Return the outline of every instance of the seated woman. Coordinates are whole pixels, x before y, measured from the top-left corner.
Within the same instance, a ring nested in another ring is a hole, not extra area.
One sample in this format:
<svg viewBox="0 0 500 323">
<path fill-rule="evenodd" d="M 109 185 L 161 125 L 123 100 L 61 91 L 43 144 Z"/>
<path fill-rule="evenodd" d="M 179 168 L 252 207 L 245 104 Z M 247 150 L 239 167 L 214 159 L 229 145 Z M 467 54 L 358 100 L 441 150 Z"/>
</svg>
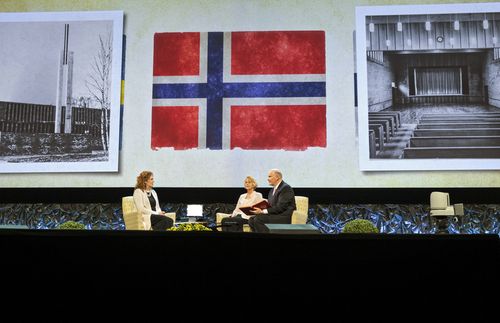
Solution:
<svg viewBox="0 0 500 323">
<path fill-rule="evenodd" d="M 263 199 L 261 193 L 255 191 L 257 184 L 255 179 L 251 176 L 247 176 L 244 181 L 244 186 L 247 192 L 240 195 L 235 209 L 232 213 L 230 217 L 223 218 L 221 222 L 222 226 L 222 231 L 230 231 L 243 232 L 243 225 L 248 223 L 249 216 L 243 213 L 239 208 L 245 206 L 250 206 L 258 202 Z"/>
<path fill-rule="evenodd" d="M 152 171 L 142 171 L 137 178 L 136 184 L 133 196 L 135 205 L 138 211 L 142 213 L 145 230 L 151 230 L 151 228 L 155 231 L 164 231 L 173 226 L 173 220 L 165 215 L 165 212 L 160 209 L 158 197 L 153 188 L 154 184 L 154 179 Z"/>
</svg>

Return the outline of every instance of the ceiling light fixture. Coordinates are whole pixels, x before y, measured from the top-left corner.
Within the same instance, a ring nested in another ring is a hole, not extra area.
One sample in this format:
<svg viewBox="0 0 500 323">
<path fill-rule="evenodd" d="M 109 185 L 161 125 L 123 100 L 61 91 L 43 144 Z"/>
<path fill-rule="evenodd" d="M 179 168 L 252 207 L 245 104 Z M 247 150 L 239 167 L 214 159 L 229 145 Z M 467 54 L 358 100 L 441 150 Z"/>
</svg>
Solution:
<svg viewBox="0 0 500 323">
<path fill-rule="evenodd" d="M 449 40 L 451 46 L 453 49 L 454 41 L 454 36 L 453 38 L 454 31 L 452 30 L 451 32 L 450 30 L 451 36 Z M 449 17 L 450 25 L 450 29 L 454 27 L 452 27 L 453 25 L 451 18 L 451 14 Z"/>
<path fill-rule="evenodd" d="M 403 30 L 403 26 L 401 21 L 400 20 L 400 16 L 398 16 L 397 29 L 397 31 L 402 32 Z"/>
<path fill-rule="evenodd" d="M 492 41 L 495 46 L 497 44 L 497 40 L 495 26 L 495 13 L 493 13 L 493 18 L 492 22 L 493 26 L 493 36 Z"/>
<path fill-rule="evenodd" d="M 410 15 L 408 15 L 408 26 L 407 24 L 408 28 L 407 28 L 409 32 L 409 34 L 407 40 L 407 44 L 410 48 L 412 44 L 411 35 L 411 28 L 410 19 Z"/>
<path fill-rule="evenodd" d="M 370 19 L 369 28 L 369 32 L 373 33 L 375 30 L 374 24 L 372 20 L 373 20 L 371 15 Z"/>
<path fill-rule="evenodd" d="M 457 18 L 457 15 L 455 15 L 454 28 L 454 30 L 458 31 L 460 28 L 460 24 Z"/>
<path fill-rule="evenodd" d="M 391 44 L 391 42 L 388 35 L 389 24 L 388 23 L 388 16 L 386 16 L 386 44 L 387 48 L 389 48 Z"/>
</svg>

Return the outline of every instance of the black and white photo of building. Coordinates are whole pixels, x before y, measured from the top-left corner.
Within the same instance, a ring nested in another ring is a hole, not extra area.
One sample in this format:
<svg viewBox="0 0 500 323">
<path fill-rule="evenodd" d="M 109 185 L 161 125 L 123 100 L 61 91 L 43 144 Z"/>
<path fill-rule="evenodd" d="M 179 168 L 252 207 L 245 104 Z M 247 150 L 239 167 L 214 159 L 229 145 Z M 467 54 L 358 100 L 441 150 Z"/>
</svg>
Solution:
<svg viewBox="0 0 500 323">
<path fill-rule="evenodd" d="M 0 60 L 0 164 L 0 172 L 38 172 L 117 171 L 119 131 L 122 24 L 123 14 L 119 12 L 80 12 L 76 13 L 32 13 L 0 14 L 0 41 L 2 45 Z"/>
</svg>

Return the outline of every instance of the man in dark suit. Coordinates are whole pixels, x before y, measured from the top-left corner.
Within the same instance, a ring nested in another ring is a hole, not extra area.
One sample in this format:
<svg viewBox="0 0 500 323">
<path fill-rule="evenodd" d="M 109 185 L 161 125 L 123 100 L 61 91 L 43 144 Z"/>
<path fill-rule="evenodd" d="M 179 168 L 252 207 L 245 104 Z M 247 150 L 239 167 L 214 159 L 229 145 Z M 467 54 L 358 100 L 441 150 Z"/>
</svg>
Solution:
<svg viewBox="0 0 500 323">
<path fill-rule="evenodd" d="M 253 232 L 260 232 L 258 233 L 269 232 L 265 224 L 268 223 L 277 223 L 290 224 L 293 211 L 296 209 L 294 192 L 290 185 L 289 185 L 283 181 L 281 171 L 277 169 L 271 169 L 268 174 L 268 183 L 274 188 L 269 192 L 268 201 L 271 207 L 264 209 L 254 208 L 253 212 L 255 216 L 249 218 L 249 224 Z"/>
</svg>

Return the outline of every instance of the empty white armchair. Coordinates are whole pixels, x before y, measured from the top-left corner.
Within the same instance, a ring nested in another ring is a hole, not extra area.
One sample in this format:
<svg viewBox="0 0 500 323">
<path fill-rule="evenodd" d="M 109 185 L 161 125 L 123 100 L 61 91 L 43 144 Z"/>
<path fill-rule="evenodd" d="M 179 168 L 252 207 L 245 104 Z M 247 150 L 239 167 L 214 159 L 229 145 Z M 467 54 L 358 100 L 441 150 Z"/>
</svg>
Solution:
<svg viewBox="0 0 500 323">
<path fill-rule="evenodd" d="M 430 216 L 442 216 L 447 217 L 455 215 L 454 207 L 450 204 L 450 200 L 449 193 L 444 192 L 440 192 L 434 191 L 436 192 L 431 192 L 430 199 Z"/>
<path fill-rule="evenodd" d="M 443 192 L 431 192 L 430 201 L 430 209 L 431 223 L 435 223 L 437 226 L 437 233 L 448 233 L 449 230 L 448 227 L 451 218 L 460 228 L 462 222 L 462 218 L 464 215 L 464 205 L 461 203 L 450 205 L 450 198 L 449 193 Z M 455 233 L 457 230 L 455 225 L 455 227 Z"/>
</svg>

